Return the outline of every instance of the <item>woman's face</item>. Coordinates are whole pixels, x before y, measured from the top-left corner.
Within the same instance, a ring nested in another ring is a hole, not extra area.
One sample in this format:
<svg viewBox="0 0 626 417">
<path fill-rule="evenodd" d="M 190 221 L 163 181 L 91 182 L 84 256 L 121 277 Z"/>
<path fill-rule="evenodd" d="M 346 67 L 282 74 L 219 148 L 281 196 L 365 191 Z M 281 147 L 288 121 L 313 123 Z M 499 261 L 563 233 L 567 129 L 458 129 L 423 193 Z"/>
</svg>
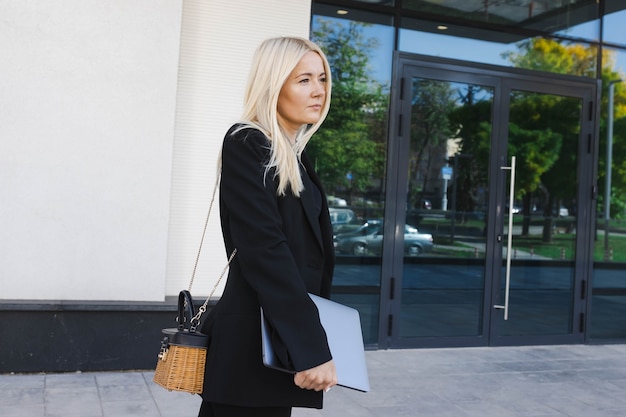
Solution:
<svg viewBox="0 0 626 417">
<path fill-rule="evenodd" d="M 326 98 L 326 75 L 322 59 L 316 52 L 310 51 L 304 55 L 298 64 L 290 74 L 280 91 L 277 105 L 278 123 L 293 142 L 297 131 L 302 125 L 315 123 L 319 121 Z"/>
</svg>

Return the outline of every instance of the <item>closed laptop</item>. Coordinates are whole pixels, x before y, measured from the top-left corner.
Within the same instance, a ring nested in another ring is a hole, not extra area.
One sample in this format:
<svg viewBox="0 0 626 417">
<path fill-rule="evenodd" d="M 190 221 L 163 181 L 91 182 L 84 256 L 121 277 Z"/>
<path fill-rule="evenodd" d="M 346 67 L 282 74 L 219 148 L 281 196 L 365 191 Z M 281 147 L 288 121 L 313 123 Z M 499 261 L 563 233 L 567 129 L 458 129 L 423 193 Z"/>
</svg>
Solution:
<svg viewBox="0 0 626 417">
<path fill-rule="evenodd" d="M 309 294 L 318 309 L 321 323 L 325 330 L 329 346 L 337 370 L 338 385 L 365 392 L 369 391 L 369 382 L 362 335 L 360 317 L 357 310 L 333 301 L 315 295 Z M 273 350 L 270 337 L 271 331 L 269 325 L 261 310 L 262 353 L 265 366 L 287 372 L 294 373 L 294 371 L 285 368 L 278 360 Z"/>
</svg>

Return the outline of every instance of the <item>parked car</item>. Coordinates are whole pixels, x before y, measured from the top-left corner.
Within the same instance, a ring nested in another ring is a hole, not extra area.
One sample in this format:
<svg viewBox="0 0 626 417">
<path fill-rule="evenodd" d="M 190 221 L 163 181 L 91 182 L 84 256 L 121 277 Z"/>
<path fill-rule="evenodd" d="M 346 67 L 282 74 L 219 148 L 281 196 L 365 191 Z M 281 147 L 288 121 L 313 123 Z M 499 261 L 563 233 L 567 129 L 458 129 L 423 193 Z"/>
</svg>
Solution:
<svg viewBox="0 0 626 417">
<path fill-rule="evenodd" d="M 382 252 L 383 232 L 382 221 L 378 220 L 369 220 L 355 230 L 348 233 L 342 233 L 335 236 L 334 242 L 336 252 L 363 256 L 371 253 L 377 255 Z M 409 225 L 405 225 L 404 230 L 404 251 L 407 256 L 415 256 L 432 251 L 433 247 L 433 238 L 431 234 L 419 233 L 418 229 Z"/>
<path fill-rule="evenodd" d="M 327 196 L 327 199 L 329 206 L 342 207 L 344 207 L 348 205 L 346 200 L 338 197 L 332 196 Z"/>
<path fill-rule="evenodd" d="M 330 207 L 329 211 L 331 222 L 334 228 L 340 225 L 351 223 L 355 218 L 355 214 L 353 210 L 344 208 L 336 208 Z"/>
</svg>

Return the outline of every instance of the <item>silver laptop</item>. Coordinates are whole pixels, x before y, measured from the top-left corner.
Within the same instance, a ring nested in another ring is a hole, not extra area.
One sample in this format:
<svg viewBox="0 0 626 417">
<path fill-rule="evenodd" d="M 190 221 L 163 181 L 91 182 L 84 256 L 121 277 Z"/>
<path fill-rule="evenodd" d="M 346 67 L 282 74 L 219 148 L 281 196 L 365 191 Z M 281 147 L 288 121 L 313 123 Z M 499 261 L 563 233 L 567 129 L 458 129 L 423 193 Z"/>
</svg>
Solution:
<svg viewBox="0 0 626 417">
<path fill-rule="evenodd" d="M 321 322 L 326 332 L 330 350 L 335 364 L 338 381 L 338 385 L 364 392 L 369 391 L 369 383 L 359 314 L 357 310 L 341 304 L 309 293 L 318 309 Z M 285 368 L 278 360 L 274 353 L 271 343 L 270 332 L 270 326 L 265 318 L 261 308 L 262 355 L 265 366 L 282 371 L 294 373 L 294 371 Z"/>
</svg>

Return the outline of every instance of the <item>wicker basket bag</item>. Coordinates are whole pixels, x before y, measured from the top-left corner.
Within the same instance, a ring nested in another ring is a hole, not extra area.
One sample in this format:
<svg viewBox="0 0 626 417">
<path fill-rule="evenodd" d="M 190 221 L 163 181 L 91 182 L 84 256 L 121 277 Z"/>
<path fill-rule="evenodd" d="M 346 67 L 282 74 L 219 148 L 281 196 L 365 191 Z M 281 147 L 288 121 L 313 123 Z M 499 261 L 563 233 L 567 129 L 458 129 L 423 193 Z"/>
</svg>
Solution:
<svg viewBox="0 0 626 417">
<path fill-rule="evenodd" d="M 195 312 L 193 300 L 190 292 L 192 287 L 199 260 L 212 206 L 214 201 L 219 180 L 219 175 L 216 181 L 206 219 L 188 290 L 183 290 L 179 293 L 178 304 L 177 328 L 168 328 L 161 330 L 165 336 L 162 340 L 153 381 L 168 390 L 186 392 L 193 394 L 201 394 L 203 390 L 205 368 L 208 345 L 208 336 L 197 330 L 201 322 L 202 315 L 206 312 L 209 301 L 213 295 L 236 253 L 236 248 L 231 254 L 225 267 L 202 306 Z"/>
<path fill-rule="evenodd" d="M 178 306 L 178 328 L 163 329 L 164 338 L 161 343 L 161 347 L 153 380 L 159 385 L 171 391 L 180 391 L 195 394 L 202 394 L 208 342 L 208 336 L 197 331 L 193 320 L 195 316 L 193 302 L 189 291 L 184 290 L 179 293 Z"/>
</svg>

